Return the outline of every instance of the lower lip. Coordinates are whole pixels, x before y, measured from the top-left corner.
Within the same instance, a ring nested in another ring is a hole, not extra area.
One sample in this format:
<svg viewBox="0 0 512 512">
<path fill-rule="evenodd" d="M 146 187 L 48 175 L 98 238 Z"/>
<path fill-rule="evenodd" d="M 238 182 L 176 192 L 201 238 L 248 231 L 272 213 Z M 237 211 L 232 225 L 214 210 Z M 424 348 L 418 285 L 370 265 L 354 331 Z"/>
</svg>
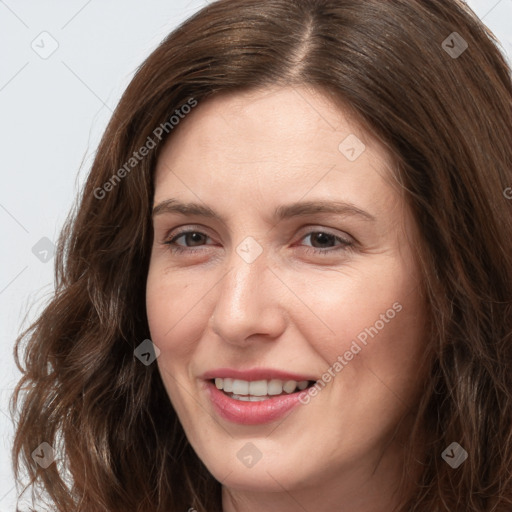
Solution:
<svg viewBox="0 0 512 512">
<path fill-rule="evenodd" d="M 211 381 L 205 381 L 205 387 L 206 391 L 216 411 L 222 418 L 235 423 L 246 425 L 264 424 L 280 418 L 292 409 L 301 403 L 299 399 L 301 392 L 297 392 L 286 395 L 275 396 L 265 400 L 253 402 L 247 401 L 242 401 L 231 398 L 222 391 L 217 388 Z"/>
</svg>

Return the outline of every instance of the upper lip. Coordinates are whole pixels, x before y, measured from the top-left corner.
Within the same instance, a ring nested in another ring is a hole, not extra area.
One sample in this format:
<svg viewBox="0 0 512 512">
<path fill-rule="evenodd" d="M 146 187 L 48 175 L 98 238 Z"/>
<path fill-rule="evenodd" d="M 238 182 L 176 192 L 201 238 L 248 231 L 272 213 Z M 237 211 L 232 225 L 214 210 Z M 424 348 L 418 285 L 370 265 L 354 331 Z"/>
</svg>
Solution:
<svg viewBox="0 0 512 512">
<path fill-rule="evenodd" d="M 208 371 L 201 375 L 201 378 L 208 380 L 216 378 L 230 378 L 247 381 L 266 380 L 276 379 L 284 381 L 293 380 L 298 382 L 302 381 L 317 380 L 314 376 L 288 372 L 276 369 L 266 368 L 255 368 L 243 370 L 228 368 L 217 368 Z"/>
</svg>

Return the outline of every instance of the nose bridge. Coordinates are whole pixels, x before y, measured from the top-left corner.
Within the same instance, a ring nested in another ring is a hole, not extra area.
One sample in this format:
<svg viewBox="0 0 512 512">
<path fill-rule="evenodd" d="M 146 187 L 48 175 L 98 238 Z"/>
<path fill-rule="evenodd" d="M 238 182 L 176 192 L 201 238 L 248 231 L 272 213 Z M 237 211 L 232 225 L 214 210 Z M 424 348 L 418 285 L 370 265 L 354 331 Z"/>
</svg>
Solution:
<svg viewBox="0 0 512 512">
<path fill-rule="evenodd" d="M 280 325 L 278 318 L 279 314 L 275 295 L 276 283 L 272 286 L 269 281 L 273 276 L 268 267 L 269 263 L 268 252 L 253 237 L 245 237 L 238 245 L 234 245 L 228 257 L 228 271 L 220 281 L 218 296 L 215 304 L 213 316 L 213 330 L 226 341 L 242 341 L 247 337 L 255 333 L 276 335 Z"/>
<path fill-rule="evenodd" d="M 225 278 L 221 283 L 221 296 L 217 305 L 221 305 L 228 308 L 232 315 L 239 316 L 242 310 L 248 313 L 250 309 L 257 309 L 259 301 L 264 298 L 265 287 L 263 283 L 265 275 L 268 271 L 267 258 L 260 244 L 252 240 L 245 239 L 232 249 L 228 262 L 229 271 Z"/>
</svg>

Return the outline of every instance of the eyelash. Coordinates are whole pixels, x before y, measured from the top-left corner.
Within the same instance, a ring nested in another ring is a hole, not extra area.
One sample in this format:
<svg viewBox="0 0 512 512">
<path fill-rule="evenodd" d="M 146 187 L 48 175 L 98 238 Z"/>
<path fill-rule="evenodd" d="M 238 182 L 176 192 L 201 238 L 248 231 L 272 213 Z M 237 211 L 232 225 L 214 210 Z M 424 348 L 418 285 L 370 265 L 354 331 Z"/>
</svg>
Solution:
<svg viewBox="0 0 512 512">
<path fill-rule="evenodd" d="M 318 230 L 316 231 L 311 231 L 304 235 L 302 238 L 315 234 L 322 233 L 334 237 L 335 240 L 341 242 L 341 245 L 336 248 L 321 249 L 309 247 L 306 247 L 306 252 L 326 256 L 339 251 L 345 251 L 353 249 L 353 243 L 341 237 L 325 231 Z M 185 230 L 178 233 L 170 239 L 162 242 L 163 245 L 167 245 L 169 250 L 173 253 L 180 254 L 188 252 L 196 252 L 202 249 L 196 249 L 178 246 L 174 244 L 176 240 L 184 235 L 194 233 L 206 236 L 209 239 L 208 235 L 197 230 Z"/>
</svg>

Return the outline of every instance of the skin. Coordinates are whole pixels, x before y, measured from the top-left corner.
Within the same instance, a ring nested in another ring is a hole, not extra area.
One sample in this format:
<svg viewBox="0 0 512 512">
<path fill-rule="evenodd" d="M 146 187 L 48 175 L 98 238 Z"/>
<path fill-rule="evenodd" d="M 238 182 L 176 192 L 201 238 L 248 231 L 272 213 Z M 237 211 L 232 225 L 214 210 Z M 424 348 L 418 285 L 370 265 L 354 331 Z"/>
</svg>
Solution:
<svg viewBox="0 0 512 512">
<path fill-rule="evenodd" d="M 425 347 L 425 304 L 412 248 L 418 232 L 410 213 L 390 178 L 392 161 L 384 147 L 360 129 L 351 117 L 319 90 L 302 87 L 273 87 L 262 90 L 217 96 L 199 104 L 167 142 L 156 167 L 154 206 L 170 198 L 207 204 L 227 221 L 172 212 L 154 216 L 154 239 L 147 282 L 147 311 L 152 340 L 161 351 L 157 363 L 164 385 L 194 450 L 222 486 L 224 512 L 294 512 L 298 510 L 368 512 L 391 512 L 399 497 L 393 494 L 403 470 L 402 447 L 406 434 L 396 427 L 417 401 L 422 381 L 418 365 Z M 268 367 L 321 377 L 349 349 L 356 336 L 377 322 L 397 301 L 403 308 L 359 350 L 308 404 L 295 407 L 286 417 L 264 425 L 238 425 L 218 417 L 202 388 L 201 373 L 219 367 L 247 368 Z M 316 213 L 273 222 L 272 213 L 278 205 L 317 200 L 348 202 L 376 217 L 371 221 L 352 215 Z M 355 161 L 350 161 L 337 147 L 350 134 L 356 135 L 367 147 Z M 263 252 L 250 264 L 235 251 L 248 235 L 257 241 Z M 261 452 L 261 459 L 250 468 L 241 463 L 236 453 L 249 441 Z M 205 234 L 197 237 L 182 236 L 173 243 L 188 252 L 173 254 L 163 242 L 177 236 L 178 227 Z M 341 237 L 355 243 L 347 249 L 335 237 Z M 315 248 L 325 255 L 307 251 Z"/>
</svg>

